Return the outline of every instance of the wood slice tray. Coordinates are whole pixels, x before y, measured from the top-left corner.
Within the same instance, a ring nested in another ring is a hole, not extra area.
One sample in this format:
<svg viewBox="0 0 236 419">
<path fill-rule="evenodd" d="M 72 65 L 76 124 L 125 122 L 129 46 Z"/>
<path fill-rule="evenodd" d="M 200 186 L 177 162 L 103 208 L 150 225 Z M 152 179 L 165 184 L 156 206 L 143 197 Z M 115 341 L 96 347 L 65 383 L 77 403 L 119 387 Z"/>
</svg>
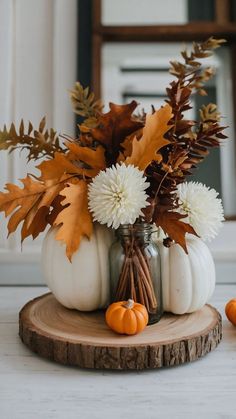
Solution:
<svg viewBox="0 0 236 419">
<path fill-rule="evenodd" d="M 30 349 L 41 356 L 63 364 L 87 368 L 123 370 L 149 369 L 181 364 L 195 360 L 205 355 L 216 348 L 222 337 L 222 326 L 221 315 L 214 307 L 207 305 L 197 312 L 180 316 L 166 313 L 159 323 L 149 326 L 140 334 L 133 336 L 123 336 L 116 334 L 108 328 L 104 320 L 104 312 L 100 311 L 88 313 L 67 309 L 60 304 L 50 292 L 27 303 L 20 312 L 19 325 L 19 333 L 22 340 Z"/>
</svg>

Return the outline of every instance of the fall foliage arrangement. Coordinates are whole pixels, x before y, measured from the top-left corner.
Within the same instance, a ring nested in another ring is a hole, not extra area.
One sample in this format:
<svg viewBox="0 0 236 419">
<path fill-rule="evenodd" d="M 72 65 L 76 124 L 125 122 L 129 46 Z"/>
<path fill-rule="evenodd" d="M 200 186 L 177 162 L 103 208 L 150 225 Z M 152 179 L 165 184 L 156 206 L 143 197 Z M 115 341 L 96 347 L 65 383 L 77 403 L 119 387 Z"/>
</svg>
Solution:
<svg viewBox="0 0 236 419">
<path fill-rule="evenodd" d="M 173 242 L 177 243 L 187 252 L 185 235 L 188 233 L 208 239 L 216 234 L 223 218 L 222 202 L 217 198 L 217 192 L 195 182 L 185 183 L 186 179 L 208 154 L 210 149 L 219 146 L 221 141 L 226 138 L 223 132 L 224 128 L 220 124 L 220 115 L 215 104 L 209 104 L 200 108 L 198 121 L 185 119 L 185 112 L 191 109 L 191 97 L 195 94 L 206 95 L 204 85 L 215 73 L 211 67 L 202 67 L 201 59 L 208 57 L 225 41 L 211 38 L 202 43 L 194 43 L 191 52 L 182 51 L 182 62 L 171 62 L 170 72 L 175 78 L 166 90 L 167 96 L 166 103 L 157 111 L 153 106 L 150 113 L 135 113 L 138 104 L 134 101 L 123 105 L 109 104 L 110 110 L 105 113 L 101 102 L 95 100 L 94 95 L 77 83 L 71 93 L 71 98 L 74 111 L 84 119 L 79 126 L 79 137 L 59 136 L 53 129 L 47 130 L 44 118 L 36 131 L 30 122 L 26 128 L 22 120 L 18 131 L 12 123 L 10 129 L 4 128 L 0 133 L 0 149 L 13 150 L 19 148 L 27 150 L 29 161 L 43 159 L 37 167 L 40 172 L 39 176 L 28 175 L 22 180 L 23 188 L 10 184 L 5 185 L 6 192 L 0 192 L 0 210 L 9 216 L 8 231 L 12 234 L 21 222 L 21 241 L 30 235 L 34 239 L 48 226 L 58 226 L 56 239 L 66 244 L 66 253 L 70 261 L 79 247 L 82 237 L 90 238 L 93 230 L 93 222 L 98 222 L 114 229 L 126 224 L 133 225 L 142 222 L 155 225 L 165 233 L 164 243 L 167 247 Z M 136 263 L 143 274 L 143 290 L 148 301 L 153 303 L 153 295 L 147 260 L 140 249 L 134 249 L 137 244 L 133 243 L 127 251 L 127 256 L 121 275 L 121 281 L 127 283 L 134 262 L 130 255 L 135 253 Z M 124 290 L 118 295 L 119 299 L 134 298 L 125 294 L 124 286 L 120 282 L 120 289 Z"/>
</svg>

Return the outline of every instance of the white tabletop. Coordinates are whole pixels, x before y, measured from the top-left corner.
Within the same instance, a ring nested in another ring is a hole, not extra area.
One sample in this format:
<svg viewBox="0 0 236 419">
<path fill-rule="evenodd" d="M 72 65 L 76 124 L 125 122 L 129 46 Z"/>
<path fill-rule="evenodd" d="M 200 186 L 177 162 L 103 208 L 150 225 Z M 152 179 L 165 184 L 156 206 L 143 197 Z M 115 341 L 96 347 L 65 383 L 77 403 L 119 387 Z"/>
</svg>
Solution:
<svg viewBox="0 0 236 419">
<path fill-rule="evenodd" d="M 47 291 L 41 287 L 0 287 L 0 419 L 75 419 L 103 419 L 110 418 L 115 419 L 138 418 L 147 419 L 157 418 L 186 419 L 217 419 L 236 418 L 236 329 L 224 317 L 224 306 L 227 301 L 236 296 L 236 285 L 218 285 L 212 302 L 219 310 L 223 316 L 223 340 L 215 351 L 198 361 L 180 366 L 158 370 L 135 372 L 119 372 L 86 370 L 58 365 L 49 361 L 40 358 L 24 346 L 18 336 L 18 311 L 30 299 Z"/>
</svg>

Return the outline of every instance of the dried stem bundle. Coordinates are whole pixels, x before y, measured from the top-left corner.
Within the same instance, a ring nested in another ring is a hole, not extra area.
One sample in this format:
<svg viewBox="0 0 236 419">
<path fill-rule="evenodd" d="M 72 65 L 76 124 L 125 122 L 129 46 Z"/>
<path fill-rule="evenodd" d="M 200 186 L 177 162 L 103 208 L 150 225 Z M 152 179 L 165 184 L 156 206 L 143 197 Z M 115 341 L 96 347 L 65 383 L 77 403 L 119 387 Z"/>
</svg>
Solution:
<svg viewBox="0 0 236 419">
<path fill-rule="evenodd" d="M 129 298 L 139 302 L 145 306 L 150 314 L 157 312 L 157 302 L 153 286 L 153 282 L 148 259 L 145 253 L 145 247 L 140 246 L 134 239 L 130 244 L 125 246 L 125 256 L 116 292 L 115 299 L 117 301 L 127 300 Z"/>
</svg>

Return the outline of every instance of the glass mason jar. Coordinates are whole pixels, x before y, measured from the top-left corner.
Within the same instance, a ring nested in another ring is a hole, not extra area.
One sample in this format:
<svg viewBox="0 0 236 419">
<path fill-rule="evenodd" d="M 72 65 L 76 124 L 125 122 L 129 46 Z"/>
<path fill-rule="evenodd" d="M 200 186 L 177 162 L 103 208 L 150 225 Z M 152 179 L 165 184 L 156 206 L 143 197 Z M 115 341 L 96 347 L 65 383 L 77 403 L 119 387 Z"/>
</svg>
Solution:
<svg viewBox="0 0 236 419">
<path fill-rule="evenodd" d="M 162 298 L 161 275 L 161 267 L 160 254 L 157 245 L 153 242 L 151 237 L 153 230 L 151 225 L 147 223 L 138 223 L 133 225 L 123 225 L 118 228 L 116 232 L 117 239 L 112 245 L 109 252 L 110 268 L 110 280 L 111 302 L 131 299 L 146 306 L 149 316 L 149 325 L 159 321 L 163 313 Z"/>
</svg>

